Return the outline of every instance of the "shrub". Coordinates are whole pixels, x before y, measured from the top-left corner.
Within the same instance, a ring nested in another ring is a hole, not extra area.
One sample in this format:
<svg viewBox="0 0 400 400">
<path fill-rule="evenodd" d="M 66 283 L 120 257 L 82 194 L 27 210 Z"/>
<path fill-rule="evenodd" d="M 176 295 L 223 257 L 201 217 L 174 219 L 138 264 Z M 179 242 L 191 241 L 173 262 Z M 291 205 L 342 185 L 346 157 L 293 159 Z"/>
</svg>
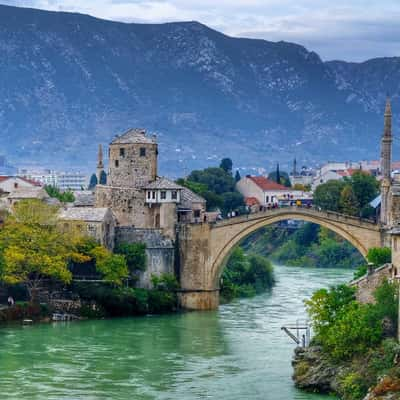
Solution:
<svg viewBox="0 0 400 400">
<path fill-rule="evenodd" d="M 384 248 L 370 248 L 367 254 L 367 260 L 372 263 L 376 266 L 378 266 L 378 267 L 391 262 L 391 249 L 387 247 L 382 247 Z"/>
<path fill-rule="evenodd" d="M 341 382 L 341 391 L 343 396 L 343 400 L 359 400 L 363 399 L 365 395 L 368 390 L 368 386 L 365 385 L 365 381 L 363 377 L 359 374 L 353 372 L 344 377 L 344 378 Z"/>
<path fill-rule="evenodd" d="M 145 271 L 147 262 L 146 251 L 146 244 L 142 243 L 122 243 L 117 245 L 113 252 L 120 254 L 125 256 L 128 267 L 130 272 L 132 273 L 136 271 Z"/>
<path fill-rule="evenodd" d="M 179 288 L 179 284 L 175 275 L 173 274 L 163 273 L 165 274 L 158 275 L 152 274 L 151 279 L 152 284 L 154 289 L 158 290 L 171 291 L 175 291 Z"/>
</svg>

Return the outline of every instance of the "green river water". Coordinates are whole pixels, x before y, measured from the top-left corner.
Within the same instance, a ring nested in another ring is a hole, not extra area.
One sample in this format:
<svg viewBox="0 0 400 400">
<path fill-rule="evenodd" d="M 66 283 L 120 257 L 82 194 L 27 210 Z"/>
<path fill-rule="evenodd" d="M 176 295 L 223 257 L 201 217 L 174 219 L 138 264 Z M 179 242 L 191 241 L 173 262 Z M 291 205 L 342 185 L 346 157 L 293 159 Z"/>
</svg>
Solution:
<svg viewBox="0 0 400 400">
<path fill-rule="evenodd" d="M 240 300 L 220 307 L 218 312 L 184 313 L 175 315 L 65 323 L 41 324 L 25 327 L 0 327 L 1 350 L 0 355 L 0 399 L 87 400 L 166 399 L 271 400 L 311 400 L 332 399 L 326 396 L 311 395 L 295 390 L 291 380 L 291 359 L 295 344 L 280 330 L 281 326 L 306 317 L 302 301 L 318 288 L 345 281 L 351 278 L 352 272 L 335 269 L 306 269 L 276 266 L 275 271 L 277 283 L 271 292 L 249 299 Z"/>
</svg>

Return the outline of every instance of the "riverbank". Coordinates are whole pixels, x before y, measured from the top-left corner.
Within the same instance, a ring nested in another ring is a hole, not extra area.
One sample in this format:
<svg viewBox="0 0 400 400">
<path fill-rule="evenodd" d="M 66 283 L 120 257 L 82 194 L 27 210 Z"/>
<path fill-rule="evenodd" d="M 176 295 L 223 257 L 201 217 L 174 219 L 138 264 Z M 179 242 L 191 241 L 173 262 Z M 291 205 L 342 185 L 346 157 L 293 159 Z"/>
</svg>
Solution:
<svg viewBox="0 0 400 400">
<path fill-rule="evenodd" d="M 355 296 L 355 289 L 345 285 L 319 290 L 306 302 L 315 333 L 311 347 L 304 349 L 296 349 L 293 364 L 294 372 L 293 377 L 296 387 L 312 392 L 321 393 L 334 393 L 344 400 L 391 400 L 400 398 L 400 346 L 397 341 L 398 289 L 397 284 L 384 281 L 374 292 L 374 303 L 369 304 L 359 303 Z"/>
<path fill-rule="evenodd" d="M 388 339 L 375 349 L 367 352 L 367 354 L 360 355 L 347 362 L 337 362 L 332 360 L 323 350 L 320 346 L 312 346 L 306 349 L 302 348 L 296 349 L 294 358 L 292 363 L 294 370 L 293 378 L 297 387 L 308 392 L 326 394 L 335 394 L 344 400 L 398 400 L 400 396 L 400 347 L 394 340 Z"/>
</svg>

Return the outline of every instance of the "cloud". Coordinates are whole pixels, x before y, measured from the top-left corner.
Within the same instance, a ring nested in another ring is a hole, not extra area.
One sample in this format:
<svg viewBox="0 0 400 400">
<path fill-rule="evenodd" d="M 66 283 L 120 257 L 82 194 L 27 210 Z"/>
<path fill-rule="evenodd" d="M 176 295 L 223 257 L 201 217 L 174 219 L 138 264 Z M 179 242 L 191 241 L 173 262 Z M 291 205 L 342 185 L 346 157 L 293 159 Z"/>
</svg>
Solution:
<svg viewBox="0 0 400 400">
<path fill-rule="evenodd" d="M 323 59 L 343 59 L 357 61 L 379 56 L 391 56 L 400 55 L 400 5 L 398 0 L 387 0 L 384 4 L 379 0 L 302 0 L 128 0 L 15 0 L 2 2 L 6 4 L 33 7 L 57 11 L 70 11 L 90 14 L 102 18 L 127 22 L 163 22 L 189 20 L 196 20 L 232 36 L 241 36 L 259 38 L 273 41 L 282 40 L 299 43 L 319 53 Z"/>
</svg>

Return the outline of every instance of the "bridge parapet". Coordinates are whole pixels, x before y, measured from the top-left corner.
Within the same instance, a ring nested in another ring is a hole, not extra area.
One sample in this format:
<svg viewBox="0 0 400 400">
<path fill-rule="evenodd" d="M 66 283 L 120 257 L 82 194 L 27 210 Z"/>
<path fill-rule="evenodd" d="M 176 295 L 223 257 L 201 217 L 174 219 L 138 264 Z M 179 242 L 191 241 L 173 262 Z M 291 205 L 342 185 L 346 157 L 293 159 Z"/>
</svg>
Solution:
<svg viewBox="0 0 400 400">
<path fill-rule="evenodd" d="M 340 222 L 346 223 L 358 226 L 362 226 L 376 230 L 380 230 L 381 228 L 380 224 L 368 219 L 360 218 L 339 213 L 332 211 L 321 211 L 314 208 L 309 208 L 295 206 L 289 207 L 277 208 L 255 213 L 240 216 L 227 219 L 213 223 L 211 227 L 220 227 L 244 222 L 261 219 L 268 217 L 290 214 L 293 218 L 288 217 L 289 220 L 299 216 L 307 216 L 320 218 Z"/>
</svg>

